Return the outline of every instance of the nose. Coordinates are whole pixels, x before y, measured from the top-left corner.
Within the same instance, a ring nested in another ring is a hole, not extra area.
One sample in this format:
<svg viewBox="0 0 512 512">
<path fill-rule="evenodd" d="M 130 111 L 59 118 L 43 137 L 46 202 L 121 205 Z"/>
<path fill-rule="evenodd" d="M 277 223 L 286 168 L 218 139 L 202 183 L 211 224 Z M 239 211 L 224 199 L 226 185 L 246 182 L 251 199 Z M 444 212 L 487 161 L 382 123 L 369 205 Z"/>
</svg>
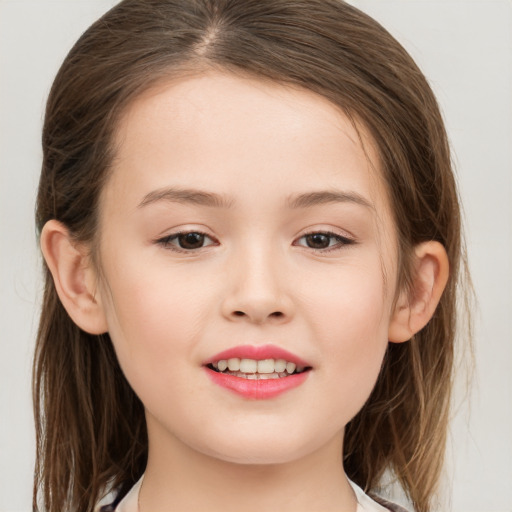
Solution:
<svg viewBox="0 0 512 512">
<path fill-rule="evenodd" d="M 276 324 L 289 322 L 293 315 L 293 303 L 289 291 L 289 285 L 285 276 L 286 272 L 280 259 L 270 252 L 254 251 L 240 255 L 231 263 L 226 280 L 227 288 L 222 304 L 222 314 L 231 321 L 244 321 L 256 324 L 272 323 Z"/>
</svg>

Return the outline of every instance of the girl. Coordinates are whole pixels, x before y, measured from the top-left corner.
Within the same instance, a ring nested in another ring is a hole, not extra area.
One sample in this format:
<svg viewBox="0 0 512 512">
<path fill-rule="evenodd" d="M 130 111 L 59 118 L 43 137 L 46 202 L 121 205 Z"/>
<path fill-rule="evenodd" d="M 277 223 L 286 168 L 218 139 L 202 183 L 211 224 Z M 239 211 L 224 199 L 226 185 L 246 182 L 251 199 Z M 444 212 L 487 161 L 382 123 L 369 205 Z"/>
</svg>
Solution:
<svg viewBox="0 0 512 512">
<path fill-rule="evenodd" d="M 180 510 L 310 510 L 371 512 L 402 509 L 378 497 L 384 472 L 395 474 L 417 512 L 429 512 L 442 467 L 452 378 L 456 286 L 461 256 L 459 208 L 446 135 L 436 101 L 423 75 L 402 47 L 375 21 L 339 0 L 124 0 L 89 28 L 66 57 L 49 96 L 43 134 L 44 159 L 37 204 L 37 220 L 46 267 L 46 285 L 34 369 L 34 392 L 38 448 L 33 505 L 49 511 L 91 511 L 109 490 L 114 501 L 102 510 L 133 512 Z"/>
</svg>

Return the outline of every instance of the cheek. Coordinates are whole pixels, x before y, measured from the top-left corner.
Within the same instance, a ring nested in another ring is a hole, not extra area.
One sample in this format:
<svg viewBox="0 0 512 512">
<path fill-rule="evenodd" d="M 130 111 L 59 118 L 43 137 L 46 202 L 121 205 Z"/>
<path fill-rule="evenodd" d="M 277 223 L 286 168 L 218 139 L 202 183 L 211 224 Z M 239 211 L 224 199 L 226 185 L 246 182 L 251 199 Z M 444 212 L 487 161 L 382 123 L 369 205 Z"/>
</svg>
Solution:
<svg viewBox="0 0 512 512">
<path fill-rule="evenodd" d="M 319 378 L 325 378 L 325 383 L 334 389 L 331 398 L 338 405 L 333 408 L 333 422 L 342 413 L 342 424 L 347 423 L 359 410 L 370 395 L 377 379 L 388 343 L 388 329 L 390 310 L 390 302 L 385 293 L 380 266 L 372 268 L 352 268 L 332 281 L 327 292 L 314 294 L 307 308 L 311 313 L 311 324 L 315 329 L 312 335 L 318 342 L 320 358 Z"/>
<path fill-rule="evenodd" d="M 148 375 L 175 375 L 181 370 L 174 362 L 179 358 L 194 359 L 194 346 L 199 343 L 202 327 L 206 322 L 205 311 L 209 311 L 214 306 L 202 307 L 206 304 L 211 304 L 211 294 L 208 288 L 196 286 L 199 283 L 190 283 L 182 272 L 174 272 L 167 268 L 124 258 L 115 260 L 116 264 L 107 269 L 108 283 L 105 287 L 106 309 L 109 332 L 122 368 L 131 383 L 137 389 L 137 382 L 146 379 Z"/>
<path fill-rule="evenodd" d="M 360 265 L 348 265 L 340 271 L 327 274 L 322 287 L 316 275 L 316 287 L 308 286 L 309 291 L 304 290 L 303 295 L 306 302 L 304 311 L 310 311 L 312 321 L 324 334 L 318 339 L 339 340 L 359 349 L 381 343 L 383 337 L 387 339 L 387 329 L 390 316 L 391 301 L 384 288 L 384 281 L 379 265 Z"/>
</svg>

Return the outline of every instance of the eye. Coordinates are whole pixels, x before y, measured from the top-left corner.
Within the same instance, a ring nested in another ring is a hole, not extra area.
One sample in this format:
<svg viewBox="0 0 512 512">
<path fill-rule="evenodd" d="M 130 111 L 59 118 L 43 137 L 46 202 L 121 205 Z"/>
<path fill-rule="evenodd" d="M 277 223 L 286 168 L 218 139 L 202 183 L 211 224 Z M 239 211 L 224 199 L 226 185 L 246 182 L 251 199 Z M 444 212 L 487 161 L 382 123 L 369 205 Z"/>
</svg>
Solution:
<svg viewBox="0 0 512 512">
<path fill-rule="evenodd" d="M 331 250 L 355 243 L 353 240 L 331 232 L 313 232 L 300 237 L 295 244 L 296 245 L 318 250 Z"/>
<path fill-rule="evenodd" d="M 158 240 L 157 243 L 172 250 L 183 251 L 193 251 L 216 243 L 211 237 L 210 237 L 204 233 L 195 231 L 191 231 L 189 232 L 181 232 L 170 235 Z"/>
</svg>

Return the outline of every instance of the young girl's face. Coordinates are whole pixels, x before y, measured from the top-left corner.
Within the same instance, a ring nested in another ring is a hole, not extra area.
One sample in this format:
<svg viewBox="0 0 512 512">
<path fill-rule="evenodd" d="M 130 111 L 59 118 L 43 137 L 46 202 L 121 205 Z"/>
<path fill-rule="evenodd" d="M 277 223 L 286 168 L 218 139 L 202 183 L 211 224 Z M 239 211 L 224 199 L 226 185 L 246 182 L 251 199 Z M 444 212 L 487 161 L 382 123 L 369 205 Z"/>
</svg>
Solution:
<svg viewBox="0 0 512 512">
<path fill-rule="evenodd" d="M 216 72 L 168 83 L 142 95 L 125 112 L 117 133 L 117 152 L 112 172 L 101 197 L 99 244 L 100 277 L 98 292 L 112 341 L 126 377 L 146 408 L 151 453 L 184 450 L 242 463 L 274 463 L 291 461 L 336 446 L 338 458 L 344 427 L 365 403 L 376 381 L 388 341 L 388 331 L 393 320 L 396 273 L 396 235 L 375 149 L 361 126 L 358 133 L 347 117 L 327 100 L 312 93 L 271 83 Z M 215 372 L 228 361 L 233 375 Z M 288 376 L 294 366 L 306 368 L 303 373 Z M 259 365 L 254 361 L 272 359 Z"/>
</svg>

